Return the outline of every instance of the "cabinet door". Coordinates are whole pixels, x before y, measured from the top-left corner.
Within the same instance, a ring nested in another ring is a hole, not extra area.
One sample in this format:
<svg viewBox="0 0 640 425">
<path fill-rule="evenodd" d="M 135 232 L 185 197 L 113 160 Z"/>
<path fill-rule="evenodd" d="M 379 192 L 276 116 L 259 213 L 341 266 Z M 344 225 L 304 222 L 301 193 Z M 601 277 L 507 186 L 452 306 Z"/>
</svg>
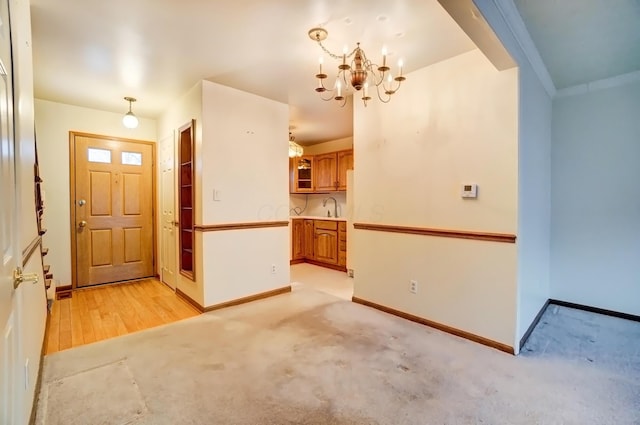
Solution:
<svg viewBox="0 0 640 425">
<path fill-rule="evenodd" d="M 317 155 L 314 157 L 315 179 L 315 183 L 316 191 L 335 191 L 338 185 L 337 176 L 337 157 L 336 153 L 331 153 L 329 154 Z"/>
<path fill-rule="evenodd" d="M 322 229 L 315 229 L 315 260 L 321 262 L 332 264 L 338 264 L 338 240 L 337 231 L 334 231 Z"/>
<path fill-rule="evenodd" d="M 302 156 L 302 157 L 290 159 L 290 193 L 309 193 L 314 191 L 314 156 Z"/>
<path fill-rule="evenodd" d="M 296 260 L 304 258 L 304 220 L 300 219 L 293 219 L 292 222 L 292 259 Z"/>
<path fill-rule="evenodd" d="M 304 258 L 310 259 L 314 259 L 314 247 L 315 243 L 314 238 L 314 220 L 304 220 L 304 234 L 303 238 L 304 248 Z"/>
<path fill-rule="evenodd" d="M 337 179 L 338 183 L 337 190 L 341 191 L 345 191 L 347 188 L 347 183 L 346 172 L 353 169 L 353 150 L 346 150 L 337 152 Z"/>
</svg>

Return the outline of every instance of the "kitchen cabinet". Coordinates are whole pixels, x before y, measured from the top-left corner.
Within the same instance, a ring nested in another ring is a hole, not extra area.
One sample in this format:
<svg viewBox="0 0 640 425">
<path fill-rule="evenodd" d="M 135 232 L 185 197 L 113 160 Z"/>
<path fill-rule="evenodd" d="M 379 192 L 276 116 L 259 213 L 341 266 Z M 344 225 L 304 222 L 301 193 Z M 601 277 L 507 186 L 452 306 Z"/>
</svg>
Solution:
<svg viewBox="0 0 640 425">
<path fill-rule="evenodd" d="M 315 220 L 314 226 L 315 246 L 315 260 L 320 262 L 338 265 L 338 242 L 337 221 Z"/>
<path fill-rule="evenodd" d="M 315 249 L 314 226 L 314 220 L 304 219 L 304 234 L 303 238 L 304 248 L 304 258 L 313 260 L 315 257 Z"/>
<path fill-rule="evenodd" d="M 306 262 L 343 271 L 346 271 L 346 221 L 331 220 L 292 218 L 292 263 Z"/>
<path fill-rule="evenodd" d="M 336 153 L 337 159 L 337 172 L 337 191 L 346 191 L 347 187 L 347 179 L 346 175 L 348 170 L 354 170 L 353 163 L 353 151 L 351 148 L 350 150 L 340 151 Z"/>
<path fill-rule="evenodd" d="M 301 219 L 292 219 L 292 260 L 300 260 L 305 258 L 304 230 L 305 220 Z"/>
<path fill-rule="evenodd" d="M 337 191 L 345 191 L 347 186 L 346 177 L 347 170 L 353 170 L 353 149 L 323 154 L 303 156 L 299 158 L 292 158 L 290 161 L 290 193 L 323 193 Z"/>
<path fill-rule="evenodd" d="M 346 226 L 346 222 L 339 222 L 338 225 L 338 265 L 346 268 L 347 262 L 347 239 Z"/>
<path fill-rule="evenodd" d="M 315 167 L 315 182 L 317 191 L 335 191 L 337 188 L 337 157 L 336 153 L 331 153 L 327 154 L 317 155 L 314 157 Z"/>
<path fill-rule="evenodd" d="M 314 156 L 303 156 L 290 159 L 290 193 L 311 193 L 315 191 L 314 178 Z"/>
</svg>

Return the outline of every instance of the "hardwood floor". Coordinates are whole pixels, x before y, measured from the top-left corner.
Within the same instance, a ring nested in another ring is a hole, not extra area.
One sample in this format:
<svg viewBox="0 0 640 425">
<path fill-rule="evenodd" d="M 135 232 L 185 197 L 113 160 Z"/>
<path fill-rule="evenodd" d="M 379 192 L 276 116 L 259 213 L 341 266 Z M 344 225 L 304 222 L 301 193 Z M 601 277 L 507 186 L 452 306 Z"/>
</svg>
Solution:
<svg viewBox="0 0 640 425">
<path fill-rule="evenodd" d="M 146 279 L 138 281 L 104 286 L 74 291 L 72 298 L 54 301 L 49 319 L 46 349 L 47 354 L 122 335 L 199 315 L 200 313 L 188 304 L 177 297 L 172 290 L 156 279 Z"/>
</svg>

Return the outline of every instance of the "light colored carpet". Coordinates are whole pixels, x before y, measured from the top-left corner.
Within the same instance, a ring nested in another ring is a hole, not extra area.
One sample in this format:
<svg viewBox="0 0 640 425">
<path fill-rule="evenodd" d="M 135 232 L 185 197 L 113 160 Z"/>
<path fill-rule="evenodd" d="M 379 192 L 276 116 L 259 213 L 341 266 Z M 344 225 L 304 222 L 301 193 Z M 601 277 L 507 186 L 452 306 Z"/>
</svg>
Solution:
<svg viewBox="0 0 640 425">
<path fill-rule="evenodd" d="M 37 424 L 226 424 L 333 424 L 337 425 L 358 424 L 640 424 L 640 384 L 637 376 L 621 375 L 594 365 L 549 358 L 516 357 L 310 289 L 298 288 L 292 293 L 215 312 L 164 326 L 46 356 L 37 419 Z"/>
</svg>

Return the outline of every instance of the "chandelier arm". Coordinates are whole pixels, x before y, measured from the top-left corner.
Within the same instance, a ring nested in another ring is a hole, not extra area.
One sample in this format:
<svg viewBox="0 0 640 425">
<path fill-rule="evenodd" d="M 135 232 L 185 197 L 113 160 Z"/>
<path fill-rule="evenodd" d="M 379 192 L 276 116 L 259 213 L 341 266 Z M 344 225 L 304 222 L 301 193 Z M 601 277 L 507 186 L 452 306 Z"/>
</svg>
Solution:
<svg viewBox="0 0 640 425">
<path fill-rule="evenodd" d="M 380 101 L 384 103 L 389 103 L 391 96 L 389 95 L 388 94 L 386 100 L 381 96 L 379 87 L 381 86 L 376 86 L 376 89 L 377 95 Z M 383 87 L 384 89 L 384 85 L 383 83 Z"/>
</svg>

